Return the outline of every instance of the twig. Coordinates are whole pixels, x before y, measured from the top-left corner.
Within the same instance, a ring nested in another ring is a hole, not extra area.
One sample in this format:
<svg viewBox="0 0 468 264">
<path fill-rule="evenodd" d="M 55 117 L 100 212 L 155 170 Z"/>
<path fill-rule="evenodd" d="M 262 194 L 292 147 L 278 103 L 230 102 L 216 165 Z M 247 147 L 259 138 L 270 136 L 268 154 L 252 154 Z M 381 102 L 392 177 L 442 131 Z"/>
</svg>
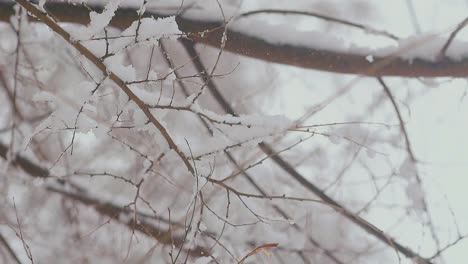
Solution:
<svg viewBox="0 0 468 264">
<path fill-rule="evenodd" d="M 460 22 L 454 31 L 452 31 L 449 37 L 444 45 L 440 51 L 437 58 L 438 58 L 439 61 L 443 60 L 450 45 L 456 36 L 468 23 L 468 17 L 467 17 L 461 22 Z"/>
<path fill-rule="evenodd" d="M 261 251 L 267 252 L 267 249 L 275 248 L 278 247 L 279 244 L 277 243 L 269 243 L 271 244 L 266 244 L 259 246 L 246 255 L 246 256 L 239 261 L 238 264 L 243 264 L 246 259 L 256 254 Z"/>
<path fill-rule="evenodd" d="M 16 254 L 9 244 L 8 242 L 0 232 L 0 244 L 2 244 L 5 249 L 6 249 L 13 259 L 17 264 L 22 264 L 22 262 L 21 262 Z"/>
<path fill-rule="evenodd" d="M 377 77 L 378 82 L 380 83 L 391 102 L 395 111 L 400 124 L 400 127 L 405 139 L 406 147 L 408 155 L 411 161 L 414 165 L 416 169 L 415 174 L 415 178 L 418 185 L 422 188 L 422 180 L 420 176 L 419 172 L 416 166 L 417 160 L 411 146 L 411 144 L 405 124 L 402 117 L 401 113 L 397 104 L 394 97 L 386 83 L 384 81 L 382 77 Z M 439 249 L 440 242 L 436 235 L 435 228 L 432 222 L 432 219 L 428 208 L 428 204 L 425 197 L 422 197 L 422 206 L 425 213 L 428 218 L 428 222 L 431 233 L 431 235 L 437 246 Z"/>
<path fill-rule="evenodd" d="M 173 149 L 181 159 L 187 168 L 189 172 L 193 174 L 194 170 L 185 155 L 175 143 L 165 128 L 154 116 L 150 111 L 150 110 L 144 102 L 134 94 L 121 78 L 108 69 L 106 65 L 88 49 L 80 43 L 73 41 L 70 34 L 48 16 L 40 11 L 36 7 L 26 0 L 17 0 L 16 2 L 43 22 L 51 29 L 62 37 L 80 53 L 96 66 L 105 76 L 107 75 L 114 83 L 118 85 L 125 94 L 138 105 L 140 109 L 155 127 L 159 130 L 171 149 Z"/>
<path fill-rule="evenodd" d="M 30 260 L 31 264 L 34 264 L 34 261 L 31 249 L 29 245 L 26 241 L 22 228 L 21 222 L 19 218 L 17 208 L 15 202 L 13 198 L 13 203 L 15 214 L 19 232 L 15 231 L 16 234 L 21 241 L 22 245 L 28 259 Z"/>
<path fill-rule="evenodd" d="M 365 231 L 384 243 L 411 259 L 417 259 L 422 260 L 429 264 L 430 261 L 420 256 L 415 252 L 399 243 L 384 232 L 362 218 L 352 212 L 326 194 L 314 184 L 309 181 L 287 162 L 277 155 L 274 155 L 272 160 L 298 182 L 325 202 L 332 207 L 346 218 L 360 227 Z M 268 145 L 264 143 L 260 143 L 259 146 L 267 155 L 274 153 L 273 149 Z"/>
</svg>

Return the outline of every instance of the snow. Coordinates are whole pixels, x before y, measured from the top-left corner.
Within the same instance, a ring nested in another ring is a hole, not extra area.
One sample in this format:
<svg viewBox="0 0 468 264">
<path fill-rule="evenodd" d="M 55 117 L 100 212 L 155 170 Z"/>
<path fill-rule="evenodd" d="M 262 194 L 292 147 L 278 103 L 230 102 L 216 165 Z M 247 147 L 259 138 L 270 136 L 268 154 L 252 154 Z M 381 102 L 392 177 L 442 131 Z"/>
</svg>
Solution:
<svg viewBox="0 0 468 264">
<path fill-rule="evenodd" d="M 369 61 L 371 64 L 374 60 L 374 59 L 373 55 L 369 55 L 365 57 L 367 61 Z"/>
<path fill-rule="evenodd" d="M 329 135 L 328 134 L 328 138 L 331 143 L 335 145 L 337 145 L 341 143 L 341 138 L 339 136 L 335 135 L 331 135 L 333 134 Z"/>
<path fill-rule="evenodd" d="M 75 31 L 69 32 L 74 40 L 85 40 L 90 38 L 99 33 L 107 26 L 114 15 L 120 4 L 124 0 L 111 0 L 107 2 L 107 3 L 102 13 L 90 12 L 90 22 L 88 26 L 84 28 L 79 28 Z"/>
<path fill-rule="evenodd" d="M 202 257 L 198 258 L 195 262 L 195 264 L 207 264 L 211 262 L 209 261 L 213 260 L 209 257 Z"/>
<path fill-rule="evenodd" d="M 205 223 L 204 222 L 200 222 L 200 227 L 199 227 L 202 232 L 206 231 L 208 229 Z"/>
<path fill-rule="evenodd" d="M 39 0 L 39 2 L 38 6 L 41 11 L 46 12 L 46 9 L 45 11 L 44 6 L 46 2 L 46 0 Z"/>
<path fill-rule="evenodd" d="M 415 209 L 418 211 L 423 212 L 424 208 L 424 200 L 425 194 L 422 188 L 421 184 L 418 184 L 415 179 L 412 179 L 406 188 L 406 193 L 408 198 L 411 202 L 411 205 L 407 208 L 411 209 Z"/>
<path fill-rule="evenodd" d="M 135 45 L 135 37 L 123 37 L 113 42 L 110 48 L 110 53 L 116 53 L 131 45 L 136 46 L 141 45 L 145 45 L 149 46 L 154 45 L 158 45 L 158 41 L 162 38 L 171 39 L 175 39 L 182 35 L 182 33 L 178 28 L 177 24 L 174 17 L 161 18 L 157 20 L 153 18 L 147 18 L 149 17 L 140 19 L 140 24 L 139 29 L 138 26 L 138 20 L 133 22 L 130 26 L 119 34 L 121 36 L 131 36 L 135 35 L 136 29 L 138 28 L 138 35 L 137 40 L 140 44 Z"/>
<path fill-rule="evenodd" d="M 351 54 L 361 55 L 366 57 L 369 62 L 373 61 L 375 57 L 379 57 L 396 56 L 411 61 L 415 59 L 420 59 L 433 62 L 437 60 L 439 52 L 447 41 L 447 37 L 432 33 L 428 34 L 413 35 L 407 38 L 403 38 L 394 45 L 384 46 L 376 48 L 369 47 L 367 43 L 354 43 L 342 37 L 334 36 L 327 32 L 319 31 L 298 31 L 291 24 L 269 25 L 260 21 L 245 21 L 241 20 L 232 23 L 231 29 L 245 34 L 254 37 L 262 39 L 269 43 L 279 45 L 286 45 Z M 468 42 L 455 39 L 451 44 L 446 54 L 449 58 L 457 61 L 462 59 L 468 57 Z M 280 35 L 275 32 L 287 32 L 286 35 Z"/>
<path fill-rule="evenodd" d="M 191 109 L 198 113 L 202 113 L 212 119 L 223 123 L 223 122 L 235 124 L 238 123 L 242 124 L 242 126 L 263 127 L 270 129 L 270 131 L 274 133 L 279 131 L 283 131 L 289 128 L 293 124 L 288 118 L 284 116 L 278 115 L 268 117 L 259 114 L 241 115 L 237 117 L 228 114 L 226 115 L 219 115 L 213 112 L 203 109 L 197 104 L 192 104 Z"/>
<path fill-rule="evenodd" d="M 372 159 L 376 157 L 376 153 L 375 151 L 371 149 L 367 149 L 366 152 L 367 156 Z"/>
<path fill-rule="evenodd" d="M 214 4 L 210 5 L 202 5 L 196 4 L 196 8 L 191 8 L 187 10 L 183 13 L 183 17 L 186 18 L 196 20 L 202 20 L 208 22 L 219 22 L 224 20 L 228 21 L 237 15 L 239 10 L 235 7 L 228 5 L 223 5 L 221 10 L 218 5 Z M 224 18 L 223 16 L 224 13 Z"/>
<path fill-rule="evenodd" d="M 158 101 L 159 97 L 159 90 L 150 92 L 143 88 L 137 85 L 131 85 L 130 88 L 135 95 L 141 100 L 145 103 L 149 105 L 153 105 Z M 163 103 L 170 102 L 170 98 L 162 97 L 161 96 L 161 100 Z"/>
<path fill-rule="evenodd" d="M 174 15 L 170 17 L 164 18 L 156 20 L 152 18 L 145 18 L 141 19 L 141 23 L 139 31 L 139 40 L 144 40 L 150 38 L 158 39 L 161 38 L 176 38 L 182 34 L 178 28 Z"/>
<path fill-rule="evenodd" d="M 395 97 L 409 114 L 404 117 L 417 161 L 416 165 L 407 154 L 398 125 L 391 129 L 379 127 L 373 130 L 357 126 L 350 131 L 326 127 L 326 137 L 317 137 L 281 154 L 309 178 L 322 186 L 331 181 L 342 166 L 348 166 L 339 183 L 326 192 L 349 205 L 358 207 L 379 189 L 379 195 L 368 210 L 362 213 L 363 217 L 418 252 L 434 252 L 424 220 L 408 218 L 407 209 L 420 213 L 424 210 L 423 198 L 430 198 L 428 204 L 443 246 L 452 241 L 455 233 L 453 222 L 458 221 L 462 233 L 466 233 L 466 183 L 467 131 L 466 80 L 406 80 L 393 77 L 388 86 L 395 87 Z M 32 124 L 28 131 L 21 123 L 19 128 L 23 150 L 34 135 L 47 157 L 56 158 L 64 148 L 56 142 L 68 144 L 69 132 L 63 133 L 64 123 L 73 126 L 78 110 L 86 102 L 83 113 L 77 123 L 82 128 L 75 149 L 87 150 L 64 158 L 68 165 L 59 164 L 60 172 L 85 167 L 110 167 L 131 177 L 148 168 L 150 162 L 107 136 L 109 125 L 120 111 L 119 125 L 137 126 L 133 129 L 112 130 L 114 135 L 156 162 L 162 152 L 165 158 L 154 163 L 154 169 L 176 182 L 177 188 L 160 186 L 161 177 L 147 177 L 141 192 L 163 214 L 170 205 L 175 223 L 199 190 L 174 151 L 170 151 L 161 133 L 150 124 L 144 125 L 147 119 L 136 104 L 107 80 L 94 97 L 89 93 L 96 85 L 76 72 L 63 72 L 63 64 L 44 69 L 41 59 L 33 57 L 34 66 L 49 77 L 38 80 L 43 89 L 40 93 L 25 72 L 31 68 L 22 60 L 21 89 L 33 88 L 25 96 L 34 98 L 31 106 L 44 106 L 55 111 L 52 115 Z M 151 109 L 187 156 L 189 152 L 185 139 L 189 142 L 195 156 L 216 151 L 200 161 L 196 160 L 200 186 L 204 185 L 205 200 L 222 216 L 226 207 L 225 191 L 221 187 L 206 183 L 206 176 L 214 166 L 213 178 L 230 174 L 232 170 L 221 157 L 224 149 L 235 144 L 243 143 L 231 153 L 246 165 L 262 157 L 255 144 L 285 132 L 293 124 L 290 120 L 314 106 L 347 82 L 350 78 L 277 65 L 265 66 L 263 62 L 253 65 L 246 59 L 241 66 L 253 73 L 252 83 L 236 77 L 224 83 L 226 89 L 236 85 L 264 86 L 257 73 L 267 67 L 273 68 L 267 77 L 277 74 L 270 85 L 282 92 L 258 95 L 254 104 L 247 105 L 248 99 L 236 101 L 238 109 L 254 114 L 237 116 L 221 114 L 206 100 L 191 104 L 193 97 L 185 101 L 176 97 L 172 105 L 189 107 L 192 112 Z M 245 199 L 252 210 L 270 218 L 266 223 L 248 227 L 227 227 L 221 241 L 239 257 L 250 251 L 245 242 L 279 242 L 299 250 L 306 249 L 311 245 L 287 224 L 306 225 L 305 232 L 314 232 L 323 244 L 348 243 L 339 231 L 356 230 L 345 226 L 335 212 L 317 213 L 302 203 L 294 204 L 278 201 L 277 205 L 286 207 L 291 220 L 285 220 L 268 210 L 270 201 Z M 231 21 L 230 27 L 263 37 L 273 43 L 287 43 L 360 54 L 371 64 L 377 57 L 397 53 L 401 57 L 410 60 L 421 58 L 434 61 L 447 38 L 437 34 L 420 34 L 391 44 L 372 47 L 370 43 L 330 36 L 330 32 L 297 29 L 293 25 L 250 19 Z M 366 120 L 394 124 L 396 119 L 389 103 L 382 104 L 382 96 L 374 81 L 364 78 L 347 95 L 328 102 L 322 112 L 306 122 L 313 125 L 323 118 L 327 121 L 357 120 L 364 115 Z M 111 50 L 119 53 L 104 60 L 108 68 L 127 81 L 134 81 L 143 72 L 135 61 L 147 57 L 133 54 L 133 49 L 155 44 L 160 37 L 176 37 L 178 33 L 173 17 L 163 20 L 143 19 L 137 45 L 134 37 L 111 41 Z M 252 174 L 271 194 L 294 193 L 301 197 L 304 193 L 268 161 L 252 170 Z M 92 198 L 122 206 L 133 199 L 134 192 L 125 192 L 114 185 L 112 179 L 91 181 L 86 187 L 95 191 Z M 115 223 L 102 225 L 102 219 L 92 219 L 80 205 L 80 219 L 77 229 L 89 232 L 99 227 L 98 231 L 89 235 L 91 239 L 100 238 L 108 242 L 111 235 L 129 231 Z M 147 104 L 169 105 L 173 99 L 159 94 L 153 85 L 135 84 L 128 87 Z M 7 185 L 8 197 L 21 195 L 17 202 L 25 206 L 42 185 L 33 180 L 30 185 L 40 185 L 33 189 L 25 186 L 21 192 Z M 232 209 L 229 220 L 238 223 L 255 218 L 243 207 L 238 211 L 236 196 L 231 195 Z M 102 15 L 96 14 L 88 29 L 102 35 L 101 21 L 111 19 L 113 12 L 111 2 Z M 456 39 L 446 53 L 454 60 L 466 57 L 466 43 Z M 450 262 L 463 261 L 467 241 L 444 252 Z M 213 119 L 214 137 L 209 137 L 198 126 L 197 113 Z M 210 219 L 210 212 L 205 212 L 199 229 L 217 232 L 222 221 Z M 69 238 L 69 228 L 52 230 L 54 248 L 60 248 L 60 237 Z M 37 208 L 58 223 L 55 212 L 61 208 L 43 204 Z M 237 178 L 228 183 L 239 191 L 250 192 L 253 188 Z M 59 55 L 40 51 L 53 61 L 66 61 L 65 52 Z M 14 53 L 15 43 L 1 38 L 2 47 L 8 47 L 7 53 Z M 365 148 L 341 144 L 347 137 L 362 143 Z M 272 100 L 288 101 L 298 109 L 296 114 L 289 105 L 273 106 Z M 216 5 L 210 5 L 215 16 L 207 18 L 217 22 L 222 18 Z M 106 117 L 99 123 L 86 114 L 98 112 Z M 33 234 L 38 228 L 24 230 L 36 241 L 44 238 Z M 356 161 L 349 162 L 353 151 L 359 149 L 363 155 L 356 155 Z M 225 251 L 215 246 L 213 256 L 226 255 Z M 1 66 L 10 75 L 8 55 Z M 7 177 L 8 184 L 18 185 L 18 177 Z M 193 260 L 200 264 L 209 263 L 210 258 L 203 257 Z M 208 13 L 199 6 L 197 15 L 200 19 Z M 151 71 L 150 78 L 164 76 L 163 72 Z M 277 141 L 274 149 L 280 150 L 287 142 Z M 227 8 L 225 12 L 228 19 L 237 13 Z M 94 125 L 99 125 L 93 132 L 95 137 L 85 131 Z M 417 168 L 421 173 L 422 185 L 416 181 Z M 142 248 L 133 244 L 132 254 Z M 90 64 L 75 65 L 89 70 Z M 386 190 L 383 179 L 388 180 L 390 187 Z M 14 34 L 5 33 L 8 39 L 14 39 Z M 151 212 L 142 205 L 138 210 Z M 96 45 L 92 52 L 102 51 Z M 355 169 L 364 164 L 370 173 L 363 168 Z M 387 155 L 378 155 L 383 148 Z M 128 34 L 138 26 L 133 24 Z M 131 219 L 129 214 L 119 219 Z M 154 64 L 165 64 L 155 59 Z M 26 101 L 22 95 L 20 105 Z M 312 216 L 302 216 L 305 211 Z M 311 226 L 321 227 L 312 231 Z M 49 127 L 46 132 L 36 134 Z"/>
<path fill-rule="evenodd" d="M 396 55 L 407 60 L 411 61 L 415 59 L 421 59 L 433 62 L 437 61 L 439 53 L 447 41 L 447 37 L 438 36 L 437 34 L 430 33 L 426 34 L 415 35 L 407 38 L 401 39 L 396 47 L 383 48 L 376 50 L 374 54 L 381 57 L 385 56 Z M 446 53 L 447 57 L 458 62 L 464 58 L 468 57 L 468 42 L 454 39 Z"/>
<path fill-rule="evenodd" d="M 254 17 L 244 18 L 236 18 L 234 9 L 228 7 L 224 9 L 227 18 L 233 17 L 234 18 L 228 25 L 228 29 L 256 38 L 261 39 L 270 44 L 293 46 L 351 54 L 361 55 L 365 57 L 369 62 L 373 62 L 374 58 L 384 57 L 393 55 L 411 61 L 415 59 L 420 59 L 433 62 L 437 60 L 440 51 L 448 39 L 444 32 L 438 33 L 427 33 L 412 35 L 410 37 L 402 38 L 399 41 L 389 40 L 387 45 L 383 45 L 376 47 L 369 46 L 369 41 L 356 42 L 352 42 L 347 38 L 333 35 L 329 32 L 313 30 L 298 30 L 296 25 L 289 23 L 279 23 L 276 21 L 265 21 Z M 202 8 L 184 13 L 184 17 L 201 21 L 222 23 L 222 18 L 219 9 L 209 8 Z M 446 54 L 450 59 L 458 61 L 468 57 L 468 42 L 454 39 L 449 48 Z M 282 31 L 282 35 L 277 33 Z"/>
<path fill-rule="evenodd" d="M 118 54 L 105 59 L 104 64 L 107 66 L 108 70 L 115 74 L 124 81 L 134 81 L 136 76 L 135 68 L 131 65 L 124 66 L 122 62 L 126 59 L 124 54 Z"/>
</svg>

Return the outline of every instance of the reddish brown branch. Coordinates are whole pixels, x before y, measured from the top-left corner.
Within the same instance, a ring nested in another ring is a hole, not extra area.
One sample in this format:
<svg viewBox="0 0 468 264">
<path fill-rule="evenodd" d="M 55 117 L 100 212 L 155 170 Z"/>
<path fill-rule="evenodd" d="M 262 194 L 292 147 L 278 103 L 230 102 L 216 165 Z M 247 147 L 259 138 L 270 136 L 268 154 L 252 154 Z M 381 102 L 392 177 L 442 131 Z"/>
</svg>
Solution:
<svg viewBox="0 0 468 264">
<path fill-rule="evenodd" d="M 444 58 L 437 62 L 432 62 L 416 59 L 411 62 L 397 57 L 375 57 L 372 64 L 364 56 L 357 54 L 336 52 L 292 45 L 271 44 L 260 38 L 248 35 L 230 29 L 227 30 L 228 40 L 224 49 L 231 52 L 265 61 L 330 72 L 352 74 L 359 74 L 369 76 L 431 77 L 468 77 L 468 59 L 457 61 Z M 176 20 L 181 31 L 186 33 L 189 38 L 196 42 L 218 47 L 224 30 L 222 22 L 212 22 L 190 19 L 179 15 Z M 85 24 L 89 24 L 89 10 L 83 6 L 60 3 L 48 3 L 44 6 L 58 21 Z M 122 29 L 128 27 L 133 21 L 137 21 L 139 17 L 135 9 L 127 8 L 119 8 L 109 25 Z M 13 3 L 0 2 L 0 21 L 8 21 L 13 14 Z M 168 15 L 155 12 L 146 12 L 142 17 L 153 17 L 160 18 Z M 103 7 L 93 7 L 95 11 L 100 11 Z M 204 32 L 204 34 L 197 33 Z"/>
<path fill-rule="evenodd" d="M 239 264 L 243 264 L 246 259 L 256 254 L 261 251 L 266 251 L 269 249 L 278 247 L 279 244 L 277 243 L 272 243 L 270 244 L 266 244 L 259 246 L 253 250 L 244 257 L 237 263 Z"/>
</svg>

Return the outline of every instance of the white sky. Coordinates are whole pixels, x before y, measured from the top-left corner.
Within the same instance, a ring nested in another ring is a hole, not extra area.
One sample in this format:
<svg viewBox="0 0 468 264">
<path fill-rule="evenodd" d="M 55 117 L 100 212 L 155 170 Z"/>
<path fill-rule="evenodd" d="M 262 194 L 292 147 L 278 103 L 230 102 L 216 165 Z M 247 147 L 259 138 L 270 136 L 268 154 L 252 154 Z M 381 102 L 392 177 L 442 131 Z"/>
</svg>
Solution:
<svg viewBox="0 0 468 264">
<path fill-rule="evenodd" d="M 457 231 L 454 224 L 456 220 L 462 235 L 468 233 L 468 197 L 467 193 L 468 179 L 468 100 L 464 95 L 468 88 L 466 79 L 410 80 L 403 81 L 393 78 L 388 81 L 393 92 L 400 96 L 410 89 L 422 92 L 408 105 L 408 112 L 404 107 L 404 101 L 399 103 L 405 118 L 408 131 L 416 157 L 422 161 L 418 168 L 421 172 L 430 204 L 430 210 L 438 227 L 442 246 L 456 239 Z M 310 106 L 311 100 L 325 96 L 320 87 L 334 86 L 331 80 L 311 71 L 304 71 L 285 66 L 274 66 L 281 75 L 277 78 L 284 83 L 285 88 L 278 95 L 282 99 L 274 102 L 274 107 L 268 106 L 264 108 L 275 114 L 287 112 L 290 118 L 301 116 L 306 106 Z M 344 14 L 343 18 L 375 26 L 380 29 L 384 29 L 403 37 L 414 35 L 419 30 L 414 27 L 408 11 L 407 0 L 398 1 L 374 1 L 370 4 L 374 13 L 371 21 L 359 21 L 359 17 L 350 17 L 345 1 L 327 1 L 327 6 L 332 6 Z M 445 37 L 468 13 L 468 1 L 438 1 L 417 0 L 413 1 L 421 33 L 435 33 Z M 400 225 L 397 239 L 414 249 L 421 247 L 419 251 L 424 253 L 433 252 L 433 248 L 421 240 L 421 233 L 412 225 Z M 444 256 L 447 263 L 468 263 L 468 241 L 464 240 L 447 250 Z M 364 78 L 355 85 L 363 98 L 369 96 L 369 90 L 380 89 L 377 83 Z M 243 1 L 244 10 L 254 10 L 273 6 L 267 1 Z M 376 226 L 385 227 L 389 221 L 389 215 L 376 213 L 367 216 Z M 316 29 L 311 17 L 299 21 L 300 27 Z M 324 122 L 339 122 L 344 120 L 336 120 L 331 111 L 322 116 Z M 458 34 L 457 40 L 468 39 L 468 28 Z M 284 8 L 294 9 L 289 2 L 283 4 Z M 365 39 L 367 45 L 381 45 L 377 42 L 373 43 Z M 353 78 L 349 76 L 345 83 Z M 335 116 L 343 116 L 340 112 Z M 357 41 L 364 39 L 357 37 Z"/>
</svg>

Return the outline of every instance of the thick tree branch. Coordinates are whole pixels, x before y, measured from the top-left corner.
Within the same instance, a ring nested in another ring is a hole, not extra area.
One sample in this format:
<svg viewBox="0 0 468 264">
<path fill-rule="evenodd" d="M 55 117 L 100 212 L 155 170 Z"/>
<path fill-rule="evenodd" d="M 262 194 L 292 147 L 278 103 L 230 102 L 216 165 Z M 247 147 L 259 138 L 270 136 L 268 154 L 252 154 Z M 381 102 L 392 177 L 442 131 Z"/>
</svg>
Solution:
<svg viewBox="0 0 468 264">
<path fill-rule="evenodd" d="M 15 158 L 12 162 L 12 164 L 19 167 L 29 174 L 34 177 L 45 178 L 51 177 L 48 170 L 37 165 L 31 161 L 19 155 L 15 157 Z M 8 147 L 3 144 L 0 143 L 0 155 L 3 159 L 7 159 Z"/>
<path fill-rule="evenodd" d="M 468 77 L 468 59 L 457 61 L 444 58 L 437 62 L 431 62 L 418 59 L 410 61 L 395 57 L 375 57 L 372 64 L 365 57 L 359 54 L 343 53 L 298 46 L 293 44 L 287 45 L 271 44 L 260 38 L 229 29 L 227 31 L 228 39 L 224 49 L 234 53 L 271 62 L 295 66 L 303 68 L 339 73 L 356 74 L 371 76 L 431 77 Z M 222 21 L 216 22 L 205 21 L 186 18 L 179 15 L 176 20 L 181 31 L 186 33 L 189 38 L 196 42 L 218 47 L 224 30 Z M 85 24 L 89 24 L 89 9 L 81 5 L 74 5 L 63 3 L 48 3 L 44 6 L 58 21 Z M 119 8 L 109 25 L 122 29 L 126 28 L 134 21 L 138 20 L 138 14 L 135 9 L 127 8 Z M 0 21 L 8 21 L 14 13 L 12 2 L 0 2 Z M 146 12 L 143 17 L 151 16 L 157 18 L 167 17 L 167 14 L 154 12 Z M 94 10 L 101 11 L 102 7 L 91 6 Z M 197 32 L 204 32 L 203 35 Z"/>
</svg>

